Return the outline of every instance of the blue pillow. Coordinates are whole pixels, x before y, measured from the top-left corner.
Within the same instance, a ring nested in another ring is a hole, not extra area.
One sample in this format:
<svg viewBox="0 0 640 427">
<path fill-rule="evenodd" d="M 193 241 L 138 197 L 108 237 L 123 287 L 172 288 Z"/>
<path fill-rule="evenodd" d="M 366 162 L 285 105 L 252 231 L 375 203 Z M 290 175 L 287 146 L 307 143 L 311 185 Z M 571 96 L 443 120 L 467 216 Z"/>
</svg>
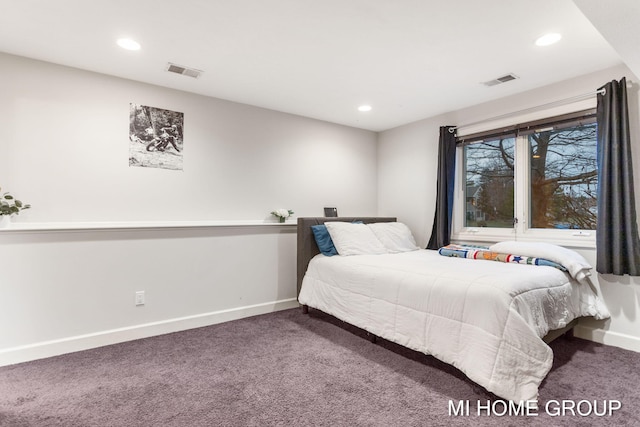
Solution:
<svg viewBox="0 0 640 427">
<path fill-rule="evenodd" d="M 311 226 L 317 245 L 320 251 L 324 255 L 328 256 L 339 255 L 334 245 L 330 235 L 326 226 L 324 224 L 320 225 Z"/>
</svg>

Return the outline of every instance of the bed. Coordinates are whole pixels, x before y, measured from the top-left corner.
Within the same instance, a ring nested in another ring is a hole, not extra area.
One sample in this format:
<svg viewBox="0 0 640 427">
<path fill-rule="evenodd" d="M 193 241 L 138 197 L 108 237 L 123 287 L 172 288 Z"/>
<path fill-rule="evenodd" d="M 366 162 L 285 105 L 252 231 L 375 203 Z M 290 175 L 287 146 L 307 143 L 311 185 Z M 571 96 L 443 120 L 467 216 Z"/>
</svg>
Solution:
<svg viewBox="0 0 640 427">
<path fill-rule="evenodd" d="M 298 299 L 304 310 L 312 307 L 364 330 L 370 334 L 432 356 L 459 369 L 473 381 L 501 398 L 518 402 L 537 399 L 538 387 L 552 366 L 553 355 L 547 341 L 571 328 L 578 317 L 591 316 L 601 320 L 610 316 L 607 309 L 584 275 L 580 276 L 554 267 L 465 259 L 439 255 L 438 251 L 419 249 L 386 253 L 356 253 L 351 256 L 327 256 L 320 253 L 312 227 L 321 225 L 349 230 L 375 227 L 380 223 L 398 224 L 393 217 L 341 218 L 298 218 Z M 344 225 L 355 221 L 362 222 L 361 226 Z M 327 223 L 340 220 L 338 225 Z"/>
</svg>

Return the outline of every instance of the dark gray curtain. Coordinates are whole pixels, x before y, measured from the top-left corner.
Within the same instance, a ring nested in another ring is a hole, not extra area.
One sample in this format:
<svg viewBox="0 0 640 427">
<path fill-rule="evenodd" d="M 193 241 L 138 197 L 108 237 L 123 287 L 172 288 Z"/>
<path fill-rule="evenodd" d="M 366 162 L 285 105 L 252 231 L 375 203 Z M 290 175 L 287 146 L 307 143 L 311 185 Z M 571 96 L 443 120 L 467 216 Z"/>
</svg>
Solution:
<svg viewBox="0 0 640 427">
<path fill-rule="evenodd" d="M 438 159 L 437 193 L 436 208 L 432 232 L 427 249 L 437 249 L 450 243 L 454 193 L 456 139 L 452 126 L 441 126 L 440 133 Z"/>
<path fill-rule="evenodd" d="M 598 188 L 597 251 L 597 269 L 598 273 L 621 275 L 628 274 L 634 276 L 640 275 L 640 242 L 636 217 L 634 190 L 627 101 L 626 77 L 619 82 L 613 80 L 601 88 L 607 92 L 598 95 L 597 114 L 598 138 L 597 142 Z"/>
</svg>

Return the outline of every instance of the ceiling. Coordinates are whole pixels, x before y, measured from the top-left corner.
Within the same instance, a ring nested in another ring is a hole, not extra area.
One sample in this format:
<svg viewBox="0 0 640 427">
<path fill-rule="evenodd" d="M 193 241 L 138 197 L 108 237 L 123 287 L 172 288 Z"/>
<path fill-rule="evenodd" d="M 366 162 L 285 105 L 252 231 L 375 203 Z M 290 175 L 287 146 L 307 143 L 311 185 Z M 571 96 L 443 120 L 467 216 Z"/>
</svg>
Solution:
<svg viewBox="0 0 640 427">
<path fill-rule="evenodd" d="M 361 128 L 379 131 L 625 63 L 640 76 L 639 40 L 631 43 L 627 37 L 640 34 L 638 0 L 617 0 L 623 7 L 618 14 L 626 19 L 623 32 L 615 18 L 603 13 L 602 0 L 547 0 L 525 1 L 491 0 L 161 0 L 0 0 L 0 51 L 176 89 Z M 198 79 L 166 72 L 168 62 L 205 71 Z M 533 45 L 538 36 L 550 31 L 563 33 L 561 42 L 544 48 Z M 125 51 L 116 45 L 116 38 L 131 37 L 143 45 L 140 51 Z M 481 83 L 513 73 L 520 78 L 491 88 Z M 371 104 L 373 110 L 363 113 L 356 110 L 360 104 Z"/>
</svg>

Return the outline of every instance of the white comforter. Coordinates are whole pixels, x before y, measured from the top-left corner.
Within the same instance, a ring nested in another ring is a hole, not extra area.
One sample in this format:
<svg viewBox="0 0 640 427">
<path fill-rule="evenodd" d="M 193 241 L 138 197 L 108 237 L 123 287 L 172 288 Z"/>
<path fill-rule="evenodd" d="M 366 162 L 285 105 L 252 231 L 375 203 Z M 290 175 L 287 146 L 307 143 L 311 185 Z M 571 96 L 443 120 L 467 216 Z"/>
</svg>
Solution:
<svg viewBox="0 0 640 427">
<path fill-rule="evenodd" d="M 599 319 L 610 317 L 607 309 L 586 282 L 580 284 L 561 271 L 551 267 L 510 264 L 490 261 L 443 257 L 435 251 L 419 250 L 399 254 L 377 255 L 332 256 L 317 255 L 310 263 L 302 284 L 299 302 L 327 313 L 385 339 L 433 356 L 460 369 L 472 380 L 502 398 L 517 401 L 537 399 L 539 385 L 552 366 L 553 352 L 541 338 L 550 330 L 563 327 L 578 316 L 593 316 Z"/>
</svg>

